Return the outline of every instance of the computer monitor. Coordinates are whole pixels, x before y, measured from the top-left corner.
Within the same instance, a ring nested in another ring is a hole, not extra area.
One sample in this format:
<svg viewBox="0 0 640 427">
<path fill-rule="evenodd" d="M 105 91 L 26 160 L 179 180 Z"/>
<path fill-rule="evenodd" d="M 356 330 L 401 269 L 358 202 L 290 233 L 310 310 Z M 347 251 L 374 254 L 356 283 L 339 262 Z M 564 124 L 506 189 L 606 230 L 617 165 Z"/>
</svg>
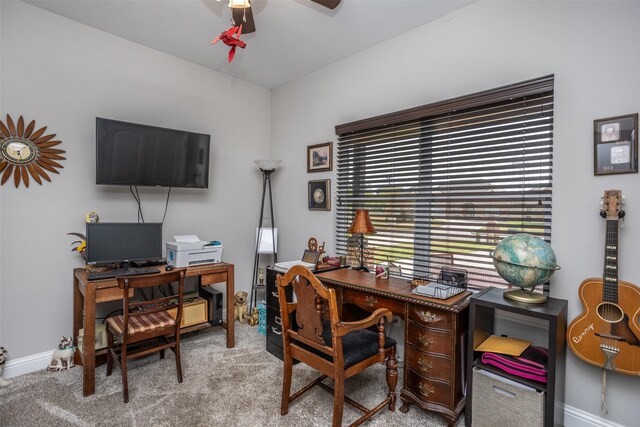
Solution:
<svg viewBox="0 0 640 427">
<path fill-rule="evenodd" d="M 128 267 L 129 262 L 153 261 L 162 259 L 162 223 L 86 223 L 86 239 L 87 243 L 86 256 L 87 265 L 118 263 L 124 268 Z"/>
</svg>

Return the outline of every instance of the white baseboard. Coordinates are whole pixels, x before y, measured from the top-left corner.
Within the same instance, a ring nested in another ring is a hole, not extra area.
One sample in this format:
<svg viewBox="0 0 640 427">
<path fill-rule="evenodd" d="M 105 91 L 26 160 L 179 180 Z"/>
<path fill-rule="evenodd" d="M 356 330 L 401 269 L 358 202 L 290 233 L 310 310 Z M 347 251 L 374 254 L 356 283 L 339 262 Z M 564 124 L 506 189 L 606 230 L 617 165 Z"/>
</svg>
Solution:
<svg viewBox="0 0 640 427">
<path fill-rule="evenodd" d="M 623 425 L 615 423 L 609 420 L 605 419 L 593 414 L 565 404 L 564 407 L 564 425 L 567 427 L 624 427 Z"/>
<path fill-rule="evenodd" d="M 47 368 L 51 361 L 54 350 L 52 350 L 20 358 L 7 361 L 4 367 L 3 374 L 4 378 L 7 379 Z"/>
</svg>

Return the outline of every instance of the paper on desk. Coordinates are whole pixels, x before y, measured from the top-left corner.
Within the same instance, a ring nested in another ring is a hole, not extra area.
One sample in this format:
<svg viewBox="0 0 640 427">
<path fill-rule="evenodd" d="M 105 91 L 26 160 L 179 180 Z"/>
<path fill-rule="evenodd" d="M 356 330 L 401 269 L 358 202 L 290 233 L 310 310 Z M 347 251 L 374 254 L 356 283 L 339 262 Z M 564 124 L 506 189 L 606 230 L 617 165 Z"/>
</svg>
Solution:
<svg viewBox="0 0 640 427">
<path fill-rule="evenodd" d="M 174 237 L 174 241 L 179 242 L 191 243 L 195 243 L 200 242 L 200 240 L 197 235 L 180 235 L 176 236 L 172 236 Z"/>
<path fill-rule="evenodd" d="M 524 350 L 528 348 L 532 343 L 529 341 L 506 337 L 492 335 L 485 340 L 473 350 L 477 351 L 497 353 L 510 355 L 513 356 L 520 356 Z"/>
</svg>

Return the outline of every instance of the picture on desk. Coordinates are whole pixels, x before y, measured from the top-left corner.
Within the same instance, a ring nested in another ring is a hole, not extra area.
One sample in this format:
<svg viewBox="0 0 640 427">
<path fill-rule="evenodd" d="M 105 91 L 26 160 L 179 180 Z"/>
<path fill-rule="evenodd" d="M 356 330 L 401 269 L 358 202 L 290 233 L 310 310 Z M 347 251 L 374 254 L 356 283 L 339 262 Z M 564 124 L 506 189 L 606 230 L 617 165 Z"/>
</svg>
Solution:
<svg viewBox="0 0 640 427">
<path fill-rule="evenodd" d="M 317 264 L 320 255 L 319 251 L 305 250 L 302 258 L 302 262 Z"/>
</svg>

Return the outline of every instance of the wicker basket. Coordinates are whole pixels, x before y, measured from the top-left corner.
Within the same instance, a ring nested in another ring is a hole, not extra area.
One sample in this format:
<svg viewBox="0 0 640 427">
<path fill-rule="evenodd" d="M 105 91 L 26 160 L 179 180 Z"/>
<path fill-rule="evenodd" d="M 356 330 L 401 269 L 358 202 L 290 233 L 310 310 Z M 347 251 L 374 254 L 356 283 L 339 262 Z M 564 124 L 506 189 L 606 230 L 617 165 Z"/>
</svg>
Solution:
<svg viewBox="0 0 640 427">
<path fill-rule="evenodd" d="M 412 287 L 416 287 L 420 285 L 426 285 L 431 282 L 430 281 L 428 278 L 415 278 L 411 280 L 410 283 Z"/>
</svg>

